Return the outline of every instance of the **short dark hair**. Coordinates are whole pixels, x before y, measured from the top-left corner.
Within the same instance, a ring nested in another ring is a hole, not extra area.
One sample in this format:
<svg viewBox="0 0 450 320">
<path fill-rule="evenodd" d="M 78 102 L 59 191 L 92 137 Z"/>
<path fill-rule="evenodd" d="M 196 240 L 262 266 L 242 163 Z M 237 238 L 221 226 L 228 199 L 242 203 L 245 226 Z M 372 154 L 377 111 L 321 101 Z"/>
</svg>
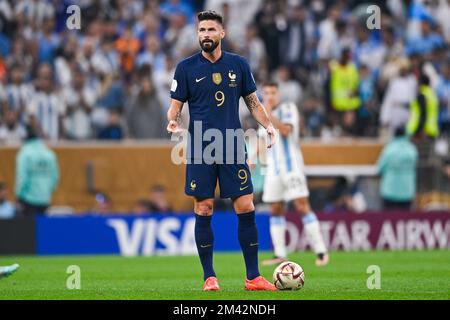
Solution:
<svg viewBox="0 0 450 320">
<path fill-rule="evenodd" d="M 29 140 L 39 138 L 41 138 L 40 131 L 38 127 L 38 125 L 34 124 L 28 123 L 25 128 L 26 134 L 25 140 Z"/>
<path fill-rule="evenodd" d="M 264 87 L 274 87 L 278 88 L 279 86 L 277 82 L 273 81 L 268 81 L 264 83 L 263 86 Z"/>
<path fill-rule="evenodd" d="M 350 47 L 344 47 L 342 50 L 341 54 L 344 55 L 352 54 L 351 53 L 352 51 Z"/>
<path fill-rule="evenodd" d="M 406 135 L 406 131 L 405 127 L 401 126 L 400 126 L 396 128 L 395 127 L 394 136 L 395 137 L 402 137 Z"/>
<path fill-rule="evenodd" d="M 425 74 L 421 74 L 419 78 L 419 83 L 420 85 L 424 85 L 429 86 L 430 84 L 430 78 Z"/>
<path fill-rule="evenodd" d="M 206 10 L 208 11 L 203 11 L 198 13 L 197 17 L 198 21 L 212 20 L 216 21 L 222 25 L 223 25 L 223 18 L 220 14 L 215 11 L 211 10 Z"/>
</svg>

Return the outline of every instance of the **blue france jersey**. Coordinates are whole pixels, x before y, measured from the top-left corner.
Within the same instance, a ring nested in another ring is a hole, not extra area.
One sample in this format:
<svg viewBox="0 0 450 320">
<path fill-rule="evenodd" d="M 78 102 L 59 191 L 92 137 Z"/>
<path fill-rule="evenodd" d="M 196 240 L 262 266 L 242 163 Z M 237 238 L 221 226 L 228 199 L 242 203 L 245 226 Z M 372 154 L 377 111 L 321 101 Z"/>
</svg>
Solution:
<svg viewBox="0 0 450 320">
<path fill-rule="evenodd" d="M 190 115 L 189 132 L 192 139 L 197 139 L 196 135 L 203 134 L 209 129 L 216 129 L 221 130 L 224 147 L 231 142 L 226 139 L 226 129 L 241 129 L 241 124 L 239 118 L 239 99 L 256 91 L 256 85 L 248 63 L 242 56 L 223 51 L 221 57 L 213 63 L 206 59 L 200 52 L 181 61 L 177 66 L 171 88 L 171 98 L 184 102 L 188 102 Z M 195 144 L 191 141 L 188 150 L 188 159 L 194 159 L 198 153 L 192 152 Z M 234 150 L 246 148 L 244 144 L 240 143 Z M 201 133 L 198 124 L 194 126 L 195 121 L 201 121 Z M 203 141 L 202 150 L 210 143 Z M 235 150 L 233 157 L 238 156 Z M 221 150 L 225 156 L 225 150 Z"/>
</svg>

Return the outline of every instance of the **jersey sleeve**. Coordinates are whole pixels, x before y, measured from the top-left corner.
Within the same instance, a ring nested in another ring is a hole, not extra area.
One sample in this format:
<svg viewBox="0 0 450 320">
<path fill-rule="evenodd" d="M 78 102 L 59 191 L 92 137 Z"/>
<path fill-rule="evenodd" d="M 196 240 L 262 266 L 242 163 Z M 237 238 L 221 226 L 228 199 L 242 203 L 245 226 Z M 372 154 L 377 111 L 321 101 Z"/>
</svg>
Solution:
<svg viewBox="0 0 450 320">
<path fill-rule="evenodd" d="M 255 81 L 249 65 L 247 61 L 243 58 L 242 59 L 242 69 L 243 67 L 242 74 L 242 83 L 241 96 L 244 97 L 256 91 L 257 90 Z"/>
<path fill-rule="evenodd" d="M 187 75 L 184 67 L 182 64 L 178 64 L 175 71 L 174 77 L 172 81 L 171 88 L 170 90 L 171 98 L 182 102 L 186 102 L 188 98 L 188 90 Z"/>
</svg>

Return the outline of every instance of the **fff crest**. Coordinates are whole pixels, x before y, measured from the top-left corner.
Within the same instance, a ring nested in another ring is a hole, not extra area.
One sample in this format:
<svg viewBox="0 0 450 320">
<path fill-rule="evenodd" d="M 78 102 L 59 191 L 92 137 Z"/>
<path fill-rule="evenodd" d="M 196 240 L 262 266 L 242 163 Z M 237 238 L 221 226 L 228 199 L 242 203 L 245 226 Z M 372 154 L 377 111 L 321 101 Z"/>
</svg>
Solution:
<svg viewBox="0 0 450 320">
<path fill-rule="evenodd" d="M 219 85 L 222 81 L 221 73 L 214 73 L 212 74 L 213 82 L 217 85 Z"/>
<path fill-rule="evenodd" d="M 236 81 L 236 73 L 233 72 L 235 71 L 230 70 L 228 74 L 229 79 L 230 81 L 229 83 L 229 87 L 235 87 L 237 86 Z"/>
</svg>

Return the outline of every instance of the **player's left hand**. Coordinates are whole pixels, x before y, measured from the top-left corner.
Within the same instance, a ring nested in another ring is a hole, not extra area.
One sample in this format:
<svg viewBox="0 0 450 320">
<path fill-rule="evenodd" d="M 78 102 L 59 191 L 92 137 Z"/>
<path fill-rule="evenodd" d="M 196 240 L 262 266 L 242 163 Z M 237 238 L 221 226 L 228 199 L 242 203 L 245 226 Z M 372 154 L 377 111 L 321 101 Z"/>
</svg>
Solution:
<svg viewBox="0 0 450 320">
<path fill-rule="evenodd" d="M 267 148 L 269 149 L 270 148 L 275 144 L 277 136 L 277 133 L 275 129 L 272 124 L 268 124 L 270 125 L 266 128 L 266 130 L 269 141 Z"/>
<path fill-rule="evenodd" d="M 173 120 L 170 120 L 168 124 L 167 129 L 168 133 L 176 133 L 180 131 L 180 129 L 177 121 Z"/>
<path fill-rule="evenodd" d="M 255 171 L 257 167 L 256 163 L 252 161 L 251 163 L 249 160 L 248 164 L 250 171 Z"/>
</svg>

